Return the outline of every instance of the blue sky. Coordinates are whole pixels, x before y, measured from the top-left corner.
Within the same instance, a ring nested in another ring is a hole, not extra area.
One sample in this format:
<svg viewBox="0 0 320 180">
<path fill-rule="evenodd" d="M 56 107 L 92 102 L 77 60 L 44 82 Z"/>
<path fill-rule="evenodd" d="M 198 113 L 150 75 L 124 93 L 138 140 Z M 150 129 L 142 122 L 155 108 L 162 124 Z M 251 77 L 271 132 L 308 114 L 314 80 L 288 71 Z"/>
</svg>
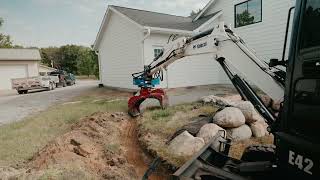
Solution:
<svg viewBox="0 0 320 180">
<path fill-rule="evenodd" d="M 103 17 L 108 5 L 117 5 L 160 12 L 186 16 L 190 14 L 191 10 L 196 10 L 205 6 L 209 0 L 0 0 L 0 15 L 5 21 L 4 26 L 0 28 L 0 33 L 10 34 L 15 44 L 26 46 L 34 46 L 38 47 L 57 46 L 68 44 L 76 44 L 88 46 L 94 43 L 95 38 Z"/>
</svg>

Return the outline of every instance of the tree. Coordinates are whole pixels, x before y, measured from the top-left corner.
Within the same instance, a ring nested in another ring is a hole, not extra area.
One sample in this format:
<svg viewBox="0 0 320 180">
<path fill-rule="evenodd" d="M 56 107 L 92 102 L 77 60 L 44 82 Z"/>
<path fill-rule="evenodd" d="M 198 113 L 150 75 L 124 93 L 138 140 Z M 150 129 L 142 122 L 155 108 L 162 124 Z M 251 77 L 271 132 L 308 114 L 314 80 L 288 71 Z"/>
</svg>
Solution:
<svg viewBox="0 0 320 180">
<path fill-rule="evenodd" d="M 97 54 L 93 51 L 91 51 L 91 55 L 93 60 L 94 65 L 93 70 L 93 76 L 94 74 L 96 78 L 99 78 L 99 73 L 100 75 L 99 69 L 99 65 L 98 58 Z"/>
<path fill-rule="evenodd" d="M 42 59 L 42 63 L 46 65 L 51 66 L 53 63 L 54 68 L 60 69 L 78 75 L 95 75 L 97 78 L 99 75 L 99 71 L 98 60 L 97 56 L 91 48 L 82 46 L 72 45 L 64 45 L 66 46 L 56 47 L 40 48 Z"/>
<path fill-rule="evenodd" d="M 243 11 L 241 14 L 237 14 L 236 16 L 237 24 L 238 28 L 240 26 L 242 26 L 254 23 L 254 16 L 251 16 L 251 15 L 248 10 Z"/>
<path fill-rule="evenodd" d="M 79 59 L 80 54 L 79 49 L 80 51 L 81 46 L 71 45 L 68 45 L 60 47 L 61 58 L 59 63 L 62 69 L 66 71 L 74 74 L 78 74 L 78 69 L 77 62 Z"/>
<path fill-rule="evenodd" d="M 7 35 L 0 33 L 0 48 L 12 48 L 13 46 L 13 44 L 9 35 Z"/>
<path fill-rule="evenodd" d="M 12 48 L 13 46 L 13 44 L 9 35 L 7 35 L 0 33 L 0 48 Z M 0 27 L 3 25 L 4 21 L 0 16 Z"/>
<path fill-rule="evenodd" d="M 88 76 L 93 74 L 94 65 L 94 61 L 91 55 L 91 50 L 88 48 L 83 48 L 81 49 L 80 50 L 80 54 L 78 62 L 78 70 L 79 74 L 83 75 L 87 75 Z"/>
<path fill-rule="evenodd" d="M 52 65 L 55 68 L 59 69 L 60 65 L 60 61 L 61 57 L 60 48 L 56 47 L 49 47 L 47 48 L 42 48 L 40 49 L 42 60 L 42 64 L 44 64 L 51 67 Z"/>
<path fill-rule="evenodd" d="M 4 22 L 3 20 L 4 19 L 0 17 L 0 28 L 2 26 Z"/>
</svg>

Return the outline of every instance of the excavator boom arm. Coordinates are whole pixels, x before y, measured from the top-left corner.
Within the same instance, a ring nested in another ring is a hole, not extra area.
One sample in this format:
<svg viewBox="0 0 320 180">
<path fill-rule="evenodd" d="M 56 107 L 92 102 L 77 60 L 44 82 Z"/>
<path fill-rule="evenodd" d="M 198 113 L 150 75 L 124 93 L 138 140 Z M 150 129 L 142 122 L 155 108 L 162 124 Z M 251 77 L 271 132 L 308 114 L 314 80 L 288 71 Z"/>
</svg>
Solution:
<svg viewBox="0 0 320 180">
<path fill-rule="evenodd" d="M 153 87 L 157 85 L 161 79 L 161 72 L 166 69 L 171 64 L 183 58 L 183 57 L 201 55 L 205 54 L 211 56 L 213 60 L 219 60 L 223 59 L 223 64 L 219 63 L 223 66 L 227 66 L 229 72 L 233 76 L 228 75 L 232 82 L 235 83 L 231 78 L 238 77 L 252 89 L 249 84 L 254 84 L 268 95 L 275 100 L 279 100 L 283 98 L 284 88 L 284 77 L 279 76 L 279 69 L 271 67 L 266 63 L 258 58 L 252 50 L 248 48 L 244 41 L 229 28 L 222 23 L 220 23 L 218 27 L 207 31 L 191 38 L 181 37 L 171 42 L 164 48 L 162 53 L 157 57 L 154 60 L 150 65 L 146 66 L 143 72 L 133 74 L 135 84 L 141 87 L 143 92 L 150 92 L 149 96 L 141 95 L 133 97 L 136 99 L 140 99 L 139 102 L 134 102 L 130 101 L 129 106 L 129 112 L 133 110 L 136 115 L 140 113 L 139 106 L 142 100 L 149 98 L 156 98 L 163 104 L 159 99 L 164 99 L 165 93 L 161 94 L 156 94 L 157 97 L 153 96 L 151 92 Z M 234 84 L 244 99 L 252 100 L 252 97 L 246 97 L 243 93 L 250 89 L 238 89 L 245 87 Z M 261 106 L 257 102 L 253 103 L 257 107 Z M 251 96 L 247 94 L 246 96 Z"/>
</svg>

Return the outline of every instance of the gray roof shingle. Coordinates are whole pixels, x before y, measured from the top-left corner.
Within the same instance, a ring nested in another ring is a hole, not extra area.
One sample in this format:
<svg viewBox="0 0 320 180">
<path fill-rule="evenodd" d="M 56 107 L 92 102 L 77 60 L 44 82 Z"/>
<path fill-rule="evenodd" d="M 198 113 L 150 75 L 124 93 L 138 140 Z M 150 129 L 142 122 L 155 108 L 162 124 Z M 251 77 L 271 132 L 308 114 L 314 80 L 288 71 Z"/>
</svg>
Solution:
<svg viewBox="0 0 320 180">
<path fill-rule="evenodd" d="M 143 26 L 146 26 L 164 28 L 182 30 L 192 31 L 196 29 L 211 18 L 218 13 L 218 12 L 205 16 L 193 22 L 192 23 L 193 19 L 192 17 L 188 17 L 178 16 L 160 13 L 142 10 L 123 7 L 115 6 L 110 6 L 125 15 L 132 20 Z"/>
</svg>

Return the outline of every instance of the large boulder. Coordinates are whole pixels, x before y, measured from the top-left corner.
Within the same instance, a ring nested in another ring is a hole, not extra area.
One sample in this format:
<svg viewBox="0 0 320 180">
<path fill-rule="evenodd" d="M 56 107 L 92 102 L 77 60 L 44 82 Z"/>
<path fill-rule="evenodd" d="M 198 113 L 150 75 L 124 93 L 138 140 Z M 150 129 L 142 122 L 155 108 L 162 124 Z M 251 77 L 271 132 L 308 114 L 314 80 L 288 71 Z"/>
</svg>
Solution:
<svg viewBox="0 0 320 180">
<path fill-rule="evenodd" d="M 201 149 L 205 144 L 204 140 L 201 138 L 192 136 L 191 134 L 186 131 L 185 131 L 173 139 L 170 144 L 168 148 L 169 152 L 174 155 L 188 157 L 193 155 Z"/>
<path fill-rule="evenodd" d="M 212 121 L 213 121 L 211 116 L 200 116 L 202 117 L 197 117 L 195 118 L 189 123 L 185 125 L 180 128 L 170 137 L 168 142 L 169 142 L 174 139 L 174 138 L 178 136 L 185 131 L 186 131 L 191 134 L 191 135 L 196 136 L 200 130 L 205 124 L 212 123 Z"/>
<path fill-rule="evenodd" d="M 229 138 L 233 141 L 239 141 L 248 139 L 252 137 L 252 132 L 249 126 L 245 124 L 237 128 L 229 129 L 227 130 L 227 134 Z"/>
<path fill-rule="evenodd" d="M 223 128 L 235 128 L 240 127 L 240 126 L 245 124 L 245 117 L 241 111 L 237 108 L 231 107 L 227 107 L 222 110 L 216 113 L 213 119 L 213 122 L 219 126 Z"/>
<path fill-rule="evenodd" d="M 214 137 L 218 134 L 219 131 L 225 131 L 224 129 L 213 123 L 208 123 L 210 124 L 207 124 L 202 127 L 201 128 L 197 135 L 197 137 L 199 137 L 203 139 L 206 144 Z"/>
<path fill-rule="evenodd" d="M 239 102 L 234 105 L 234 107 L 235 107 L 241 110 L 241 111 L 245 117 L 246 123 L 251 124 L 249 123 L 253 123 L 257 121 L 258 121 L 259 116 L 260 116 L 255 109 L 252 103 L 248 101 L 241 101 L 243 102 Z"/>
<path fill-rule="evenodd" d="M 259 137 L 257 138 L 262 137 L 268 135 L 268 133 L 269 133 L 267 129 L 268 127 L 268 126 L 265 122 L 261 121 L 257 121 L 257 122 L 250 124 L 250 128 L 254 137 Z"/>
</svg>

